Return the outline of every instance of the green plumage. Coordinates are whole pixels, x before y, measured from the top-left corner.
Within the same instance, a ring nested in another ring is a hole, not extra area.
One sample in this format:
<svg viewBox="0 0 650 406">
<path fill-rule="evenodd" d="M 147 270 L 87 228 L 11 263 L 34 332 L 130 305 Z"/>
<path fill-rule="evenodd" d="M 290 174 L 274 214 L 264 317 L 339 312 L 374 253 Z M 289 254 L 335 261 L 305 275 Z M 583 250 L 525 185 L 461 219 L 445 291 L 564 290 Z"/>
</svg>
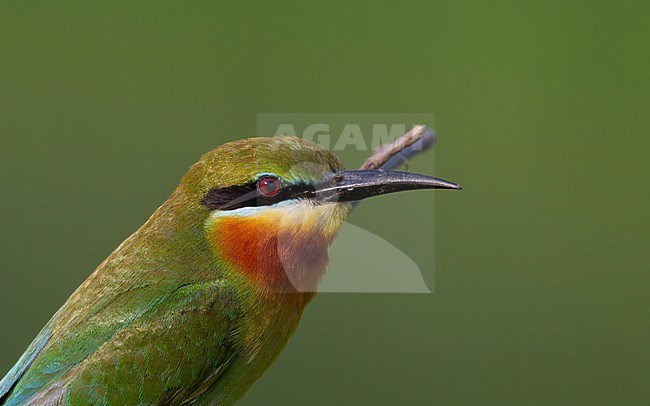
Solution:
<svg viewBox="0 0 650 406">
<path fill-rule="evenodd" d="M 327 265 L 327 248 L 352 207 L 349 202 L 377 195 L 415 189 L 460 188 L 457 184 L 422 175 L 380 170 L 344 171 L 334 155 L 311 142 L 292 136 L 247 139 L 226 144 L 205 155 L 188 172 L 174 192 L 143 226 L 121 244 L 69 298 L 0 383 L 0 405 L 227 405 L 236 402 L 275 360 L 291 336 Z"/>
<path fill-rule="evenodd" d="M 173 194 L 144 225 L 117 248 L 76 291 L 50 321 L 21 360 L 0 384 L 0 404 L 8 405 L 61 403 L 67 405 L 195 404 L 230 404 L 237 400 L 276 358 L 297 326 L 303 308 L 312 294 L 267 294 L 244 279 L 235 268 L 215 255 L 206 238 L 206 220 L 210 214 L 200 205 L 201 196 L 214 185 L 235 185 L 248 181 L 260 172 L 273 172 L 289 178 L 314 178 L 320 171 L 340 165 L 334 156 L 312 144 L 293 136 L 245 140 L 225 145 L 207 154 L 189 171 Z M 303 170 L 296 166 L 304 162 L 315 162 L 316 166 Z"/>
</svg>

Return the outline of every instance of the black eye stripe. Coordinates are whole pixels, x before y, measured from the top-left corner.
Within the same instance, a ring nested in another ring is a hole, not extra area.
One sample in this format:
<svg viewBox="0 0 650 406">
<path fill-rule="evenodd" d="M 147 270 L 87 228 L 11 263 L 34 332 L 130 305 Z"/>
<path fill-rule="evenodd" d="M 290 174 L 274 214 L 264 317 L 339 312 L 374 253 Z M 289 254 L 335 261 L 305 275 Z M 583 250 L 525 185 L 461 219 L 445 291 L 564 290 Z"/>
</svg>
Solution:
<svg viewBox="0 0 650 406">
<path fill-rule="evenodd" d="M 245 207 L 255 207 L 272 205 L 285 200 L 300 198 L 310 198 L 315 197 L 315 187 L 308 184 L 299 184 L 283 185 L 278 194 L 271 197 L 261 194 L 257 188 L 257 181 L 241 185 L 231 186 L 220 188 L 212 188 L 205 194 L 200 203 L 208 210 L 232 210 Z"/>
</svg>

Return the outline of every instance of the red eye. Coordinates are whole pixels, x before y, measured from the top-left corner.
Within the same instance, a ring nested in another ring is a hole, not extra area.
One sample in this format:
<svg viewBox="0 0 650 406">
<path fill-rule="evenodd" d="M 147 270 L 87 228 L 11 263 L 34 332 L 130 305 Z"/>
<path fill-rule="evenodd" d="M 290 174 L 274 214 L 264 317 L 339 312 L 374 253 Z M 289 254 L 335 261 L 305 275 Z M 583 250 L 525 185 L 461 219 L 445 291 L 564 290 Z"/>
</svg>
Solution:
<svg viewBox="0 0 650 406">
<path fill-rule="evenodd" d="M 272 197 L 276 195 L 280 192 L 281 186 L 279 180 L 273 177 L 267 176 L 258 180 L 257 186 L 259 191 L 264 195 L 268 197 Z"/>
</svg>

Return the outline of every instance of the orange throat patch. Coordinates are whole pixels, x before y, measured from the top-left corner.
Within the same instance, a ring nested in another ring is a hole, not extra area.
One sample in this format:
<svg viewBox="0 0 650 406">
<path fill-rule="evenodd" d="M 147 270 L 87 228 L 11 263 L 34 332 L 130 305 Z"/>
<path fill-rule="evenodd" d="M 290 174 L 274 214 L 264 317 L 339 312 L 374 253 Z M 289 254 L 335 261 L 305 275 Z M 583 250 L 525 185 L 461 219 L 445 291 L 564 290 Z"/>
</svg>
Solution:
<svg viewBox="0 0 650 406">
<path fill-rule="evenodd" d="M 246 215 L 228 215 L 224 213 L 211 217 L 207 226 L 209 239 L 217 255 L 242 274 L 247 279 L 262 289 L 279 292 L 315 292 L 319 281 L 324 274 L 328 260 L 328 247 L 347 214 L 347 210 L 339 207 L 325 207 L 296 204 L 280 208 L 268 208 L 254 211 Z"/>
</svg>

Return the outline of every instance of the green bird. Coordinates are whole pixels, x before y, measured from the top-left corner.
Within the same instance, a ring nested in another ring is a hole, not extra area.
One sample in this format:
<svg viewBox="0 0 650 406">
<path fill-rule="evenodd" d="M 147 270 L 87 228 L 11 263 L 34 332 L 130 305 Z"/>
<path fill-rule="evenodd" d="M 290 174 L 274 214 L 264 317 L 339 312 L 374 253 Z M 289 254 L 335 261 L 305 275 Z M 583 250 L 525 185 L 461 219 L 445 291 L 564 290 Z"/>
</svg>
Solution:
<svg viewBox="0 0 650 406">
<path fill-rule="evenodd" d="M 305 306 L 311 301 L 328 262 L 328 247 L 356 201 L 373 196 L 407 190 L 443 188 L 459 189 L 459 185 L 428 176 L 387 170 L 345 171 L 335 155 L 313 143 L 293 136 L 245 139 L 225 144 L 202 156 L 188 171 L 166 202 L 134 233 L 109 255 L 56 313 L 0 383 L 0 405 L 227 405 L 235 403 L 276 359 L 296 329 Z"/>
</svg>

